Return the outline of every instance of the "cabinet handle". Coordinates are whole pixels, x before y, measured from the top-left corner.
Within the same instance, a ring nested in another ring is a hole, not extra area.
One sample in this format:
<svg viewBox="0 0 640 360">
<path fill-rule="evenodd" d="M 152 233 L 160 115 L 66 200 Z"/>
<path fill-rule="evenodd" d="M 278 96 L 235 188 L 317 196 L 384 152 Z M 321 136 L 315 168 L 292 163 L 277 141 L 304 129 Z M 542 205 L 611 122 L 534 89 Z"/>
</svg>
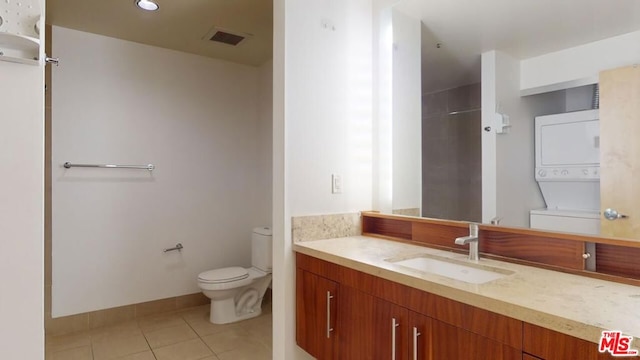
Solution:
<svg viewBox="0 0 640 360">
<path fill-rule="evenodd" d="M 392 318 L 392 340 L 391 338 L 392 344 L 392 355 L 391 359 L 394 360 L 396 359 L 396 328 L 399 327 L 400 324 L 397 322 L 395 318 Z"/>
<path fill-rule="evenodd" d="M 330 336 L 330 333 L 334 330 L 331 326 L 331 300 L 333 297 L 330 292 L 331 291 L 327 291 L 327 302 L 326 300 L 327 306 L 327 319 L 326 336 L 329 340 Z"/>
<path fill-rule="evenodd" d="M 419 332 L 417 327 L 413 327 L 413 360 L 418 360 L 418 337 L 422 334 Z"/>
</svg>

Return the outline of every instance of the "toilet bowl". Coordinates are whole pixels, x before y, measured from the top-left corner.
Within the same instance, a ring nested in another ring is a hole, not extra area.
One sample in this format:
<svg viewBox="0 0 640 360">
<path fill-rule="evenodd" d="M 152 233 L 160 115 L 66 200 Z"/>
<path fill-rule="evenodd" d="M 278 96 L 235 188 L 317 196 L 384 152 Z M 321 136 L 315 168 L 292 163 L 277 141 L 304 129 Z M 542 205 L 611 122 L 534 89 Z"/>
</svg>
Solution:
<svg viewBox="0 0 640 360">
<path fill-rule="evenodd" d="M 272 276 L 271 271 L 272 261 L 271 250 L 272 238 L 271 229 L 267 227 L 260 227 L 253 230 L 252 239 L 252 267 L 248 268 L 238 267 L 229 267 L 205 271 L 198 275 L 198 284 L 204 295 L 211 299 L 210 322 L 217 324 L 225 324 L 252 318 L 260 315 L 263 296 L 271 282 Z"/>
</svg>

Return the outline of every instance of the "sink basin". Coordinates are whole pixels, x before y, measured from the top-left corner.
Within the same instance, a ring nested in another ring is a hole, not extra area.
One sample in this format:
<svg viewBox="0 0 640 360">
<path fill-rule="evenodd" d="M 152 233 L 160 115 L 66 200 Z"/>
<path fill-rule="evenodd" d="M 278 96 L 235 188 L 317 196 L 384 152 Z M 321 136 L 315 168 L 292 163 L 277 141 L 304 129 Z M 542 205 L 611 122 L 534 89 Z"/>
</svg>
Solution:
<svg viewBox="0 0 640 360">
<path fill-rule="evenodd" d="M 387 259 L 387 261 L 400 266 L 421 272 L 439 275 L 445 277 L 473 284 L 482 284 L 514 274 L 513 271 L 478 264 L 463 262 L 427 254 L 421 254 L 410 258 L 392 259 Z"/>
</svg>

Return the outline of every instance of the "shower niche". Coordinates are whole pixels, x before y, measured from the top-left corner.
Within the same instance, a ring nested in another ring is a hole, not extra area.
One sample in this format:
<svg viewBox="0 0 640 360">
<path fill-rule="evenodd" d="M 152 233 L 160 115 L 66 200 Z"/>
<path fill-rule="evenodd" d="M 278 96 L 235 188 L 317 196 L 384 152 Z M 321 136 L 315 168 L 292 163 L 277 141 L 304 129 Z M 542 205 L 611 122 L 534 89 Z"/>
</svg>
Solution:
<svg viewBox="0 0 640 360">
<path fill-rule="evenodd" d="M 41 9 L 40 0 L 5 0 L 0 2 L 0 61 L 7 61 L 33 65 L 38 65 L 40 56 L 40 47 Z"/>
</svg>

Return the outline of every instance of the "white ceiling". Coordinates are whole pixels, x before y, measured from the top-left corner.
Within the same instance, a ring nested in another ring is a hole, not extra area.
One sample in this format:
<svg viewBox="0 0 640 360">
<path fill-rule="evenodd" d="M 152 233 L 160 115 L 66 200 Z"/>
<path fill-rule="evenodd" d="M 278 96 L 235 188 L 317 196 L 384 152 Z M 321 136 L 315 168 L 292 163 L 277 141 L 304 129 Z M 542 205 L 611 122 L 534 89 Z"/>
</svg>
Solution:
<svg viewBox="0 0 640 360">
<path fill-rule="evenodd" d="M 422 24 L 422 55 L 423 91 L 428 92 L 450 88 L 480 81 L 480 53 L 495 49 L 504 51 L 518 58 L 523 59 L 634 31 L 640 29 L 640 0 L 403 0 L 397 7 L 405 13 L 420 17 Z M 436 48 L 436 43 L 443 43 L 440 49 Z"/>
<path fill-rule="evenodd" d="M 273 0 L 156 0 L 161 8 L 155 12 L 148 12 L 138 9 L 132 0 L 47 0 L 46 19 L 48 24 L 84 31 L 151 45 L 254 66 L 261 65 L 272 58 Z M 254 35 L 234 47 L 201 39 L 215 26 L 234 33 L 248 33 Z"/>
<path fill-rule="evenodd" d="M 422 22 L 422 57 L 423 89 L 426 93 L 480 81 L 480 53 L 494 49 L 501 50 L 519 58 L 526 58 L 640 29 L 640 0 L 401 0 L 397 8 L 414 16 L 419 16 Z M 161 10 L 151 13 L 136 9 L 133 0 L 47 0 L 47 22 L 55 25 L 250 65 L 260 65 L 272 58 L 272 0 L 157 0 Z M 214 26 L 235 32 L 252 33 L 252 37 L 236 47 L 201 40 Z M 442 48 L 436 48 L 436 43 L 442 43 Z"/>
</svg>

